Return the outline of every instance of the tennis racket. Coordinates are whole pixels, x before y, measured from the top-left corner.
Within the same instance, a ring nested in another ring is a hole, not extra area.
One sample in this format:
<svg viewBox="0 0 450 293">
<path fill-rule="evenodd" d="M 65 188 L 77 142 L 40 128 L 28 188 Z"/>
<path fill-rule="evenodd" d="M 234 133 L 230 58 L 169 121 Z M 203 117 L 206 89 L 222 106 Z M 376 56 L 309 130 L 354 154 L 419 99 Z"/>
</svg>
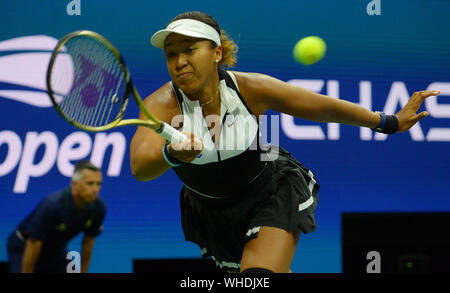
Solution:
<svg viewBox="0 0 450 293">
<path fill-rule="evenodd" d="M 120 53 L 106 38 L 92 31 L 82 30 L 67 34 L 58 42 L 52 53 L 48 67 L 46 79 L 48 93 L 56 111 L 67 121 L 74 126 L 83 130 L 95 132 L 104 131 L 120 126 L 133 125 L 145 126 L 152 129 L 170 142 L 177 142 L 182 141 L 187 137 L 167 123 L 159 120 L 148 111 L 141 97 L 132 82 L 130 74 Z M 133 96 L 141 111 L 147 120 L 135 119 L 128 119 L 122 120 L 127 106 L 130 94 Z"/>
</svg>

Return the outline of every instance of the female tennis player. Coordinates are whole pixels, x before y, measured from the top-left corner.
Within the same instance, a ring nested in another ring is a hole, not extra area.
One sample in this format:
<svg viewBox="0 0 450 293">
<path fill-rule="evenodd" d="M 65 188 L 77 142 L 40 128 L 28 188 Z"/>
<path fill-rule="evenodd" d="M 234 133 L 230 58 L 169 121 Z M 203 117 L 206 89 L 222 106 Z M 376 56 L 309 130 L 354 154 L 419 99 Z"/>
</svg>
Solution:
<svg viewBox="0 0 450 293">
<path fill-rule="evenodd" d="M 364 127 L 388 134 L 406 131 L 421 119 L 427 116 L 427 112 L 416 113 L 426 97 L 439 94 L 438 90 L 415 92 L 404 108 L 394 115 L 371 111 L 353 103 L 312 92 L 263 74 L 226 71 L 222 69 L 235 65 L 237 47 L 211 16 L 200 12 L 187 12 L 175 17 L 166 28 L 155 33 L 151 39 L 152 45 L 164 50 L 169 74 L 172 79 L 144 100 L 150 112 L 160 119 L 183 131 L 188 137 L 184 142 L 169 143 L 150 129 L 139 126 L 132 140 L 130 149 L 132 174 L 139 180 L 153 180 L 172 167 L 183 183 L 180 197 L 182 225 L 186 240 L 198 244 L 204 257 L 211 256 L 219 268 L 231 272 L 288 272 L 301 234 L 314 231 L 316 224 L 314 214 L 318 200 L 317 193 L 319 186 L 316 176 L 281 147 L 275 160 L 264 159 L 265 149 L 259 146 L 259 117 L 269 109 L 317 122 L 332 122 Z"/>
</svg>

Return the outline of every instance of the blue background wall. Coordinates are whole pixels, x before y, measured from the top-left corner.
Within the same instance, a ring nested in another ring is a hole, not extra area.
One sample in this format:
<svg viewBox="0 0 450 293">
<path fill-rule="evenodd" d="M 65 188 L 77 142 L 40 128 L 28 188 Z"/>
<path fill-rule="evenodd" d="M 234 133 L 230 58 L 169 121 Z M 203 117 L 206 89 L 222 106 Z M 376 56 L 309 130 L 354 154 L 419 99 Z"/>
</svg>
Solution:
<svg viewBox="0 0 450 293">
<path fill-rule="evenodd" d="M 331 139 L 327 124 L 311 123 L 295 117 L 298 126 L 318 125 L 325 135 L 324 139 L 291 139 L 280 126 L 280 144 L 314 172 L 321 185 L 319 205 L 316 214 L 318 226 L 314 233 L 302 236 L 292 267 L 293 272 L 342 272 L 340 217 L 342 212 L 361 211 L 450 211 L 450 202 L 448 176 L 450 172 L 449 138 L 450 120 L 449 100 L 450 68 L 450 27 L 448 23 L 450 1 L 438 0 L 381 0 L 381 15 L 370 16 L 365 12 L 369 0 L 271 1 L 176 1 L 154 4 L 150 1 L 95 1 L 81 0 L 81 16 L 69 16 L 66 12 L 67 1 L 40 0 L 0 1 L 0 73 L 0 90 L 24 90 L 43 94 L 43 89 L 28 87 L 5 81 L 1 77 L 18 69 L 13 66 L 5 67 L 1 60 L 13 54 L 50 51 L 34 49 L 21 50 L 15 49 L 1 50 L 2 42 L 18 37 L 44 35 L 57 39 L 74 30 L 89 29 L 106 36 L 124 56 L 136 85 L 142 96 L 146 96 L 169 80 L 162 51 L 150 46 L 149 39 L 152 33 L 166 25 L 173 17 L 184 11 L 199 10 L 213 15 L 239 46 L 238 62 L 234 70 L 265 73 L 285 81 L 298 80 L 318 80 L 324 83 L 320 93 L 334 95 L 327 91 L 327 85 L 336 85 L 339 98 L 360 103 L 360 84 L 363 80 L 371 85 L 368 96 L 374 110 L 383 110 L 389 99 L 400 109 L 397 97 L 411 95 L 416 91 L 427 89 L 433 83 L 439 82 L 442 95 L 437 98 L 441 115 L 424 105 L 419 109 L 430 111 L 431 116 L 421 122 L 414 132 L 393 135 L 384 140 L 373 138 L 361 139 L 359 128 L 341 125 L 338 139 Z M 108 207 L 104 233 L 96 241 L 90 272 L 132 272 L 132 258 L 163 258 L 198 257 L 200 252 L 196 245 L 184 241 L 181 229 L 178 196 L 181 184 L 171 170 L 153 182 L 138 182 L 132 177 L 129 167 L 129 143 L 135 131 L 134 126 L 108 132 L 126 140 L 126 152 L 113 155 L 113 146 L 107 149 L 102 166 L 105 171 L 104 184 L 101 195 Z M 31 178 L 22 193 L 13 188 L 19 177 L 30 169 L 25 166 L 24 151 L 31 148 L 31 140 L 25 138 L 32 132 L 39 134 L 49 131 L 58 137 L 57 150 L 67 137 L 78 130 L 65 123 L 51 107 L 38 107 L 0 95 L 0 261 L 6 261 L 6 239 L 17 223 L 46 195 L 69 184 L 70 179 L 62 174 L 56 159 L 56 151 L 42 145 L 37 148 L 32 162 L 37 165 L 48 159 L 48 169 Z M 327 42 L 328 52 L 324 59 L 312 66 L 301 66 L 292 59 L 292 48 L 299 39 L 309 35 L 319 35 Z M 9 148 L 5 138 L 18 137 L 23 150 Z M 13 152 L 21 154 L 7 171 L 5 161 Z M 132 103 L 127 112 L 128 117 L 136 117 L 139 109 Z M 79 250 L 81 240 L 80 236 L 70 243 L 70 249 Z M 112 160 L 118 164 L 120 172 L 107 172 Z M 445 131 L 432 140 L 431 129 Z M 90 133 L 85 141 L 94 141 L 97 135 Z M 89 148 L 83 157 L 92 158 Z"/>
</svg>

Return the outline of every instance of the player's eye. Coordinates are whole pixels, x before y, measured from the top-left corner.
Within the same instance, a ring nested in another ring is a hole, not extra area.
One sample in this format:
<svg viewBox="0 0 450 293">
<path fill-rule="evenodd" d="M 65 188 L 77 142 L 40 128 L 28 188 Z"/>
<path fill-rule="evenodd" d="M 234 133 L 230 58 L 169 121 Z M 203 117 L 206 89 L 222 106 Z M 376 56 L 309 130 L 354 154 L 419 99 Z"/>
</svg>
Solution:
<svg viewBox="0 0 450 293">
<path fill-rule="evenodd" d="M 175 56 L 176 55 L 172 52 L 166 52 L 166 58 L 170 58 Z"/>
</svg>

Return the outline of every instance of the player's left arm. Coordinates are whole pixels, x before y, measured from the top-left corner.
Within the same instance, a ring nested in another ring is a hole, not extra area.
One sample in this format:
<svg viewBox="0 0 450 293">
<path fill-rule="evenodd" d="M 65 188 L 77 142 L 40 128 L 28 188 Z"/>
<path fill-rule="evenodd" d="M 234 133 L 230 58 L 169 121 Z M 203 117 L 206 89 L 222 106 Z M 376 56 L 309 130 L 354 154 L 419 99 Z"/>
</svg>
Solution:
<svg viewBox="0 0 450 293">
<path fill-rule="evenodd" d="M 331 122 L 357 126 L 361 127 L 376 128 L 380 123 L 380 116 L 374 112 L 349 101 L 342 100 L 316 93 L 300 87 L 295 86 L 270 76 L 262 74 L 235 72 L 242 95 L 253 110 L 262 116 L 268 109 L 305 119 L 318 122 Z M 413 94 L 406 106 L 395 115 L 399 121 L 399 132 L 406 131 L 421 119 L 425 118 L 428 114 L 426 111 L 416 114 L 420 106 L 426 97 L 438 95 L 440 91 L 421 91 Z"/>
<path fill-rule="evenodd" d="M 95 238 L 84 235 L 84 237 L 82 243 L 81 265 L 81 273 L 87 273 L 91 258 L 93 248 L 95 240 Z"/>
</svg>

